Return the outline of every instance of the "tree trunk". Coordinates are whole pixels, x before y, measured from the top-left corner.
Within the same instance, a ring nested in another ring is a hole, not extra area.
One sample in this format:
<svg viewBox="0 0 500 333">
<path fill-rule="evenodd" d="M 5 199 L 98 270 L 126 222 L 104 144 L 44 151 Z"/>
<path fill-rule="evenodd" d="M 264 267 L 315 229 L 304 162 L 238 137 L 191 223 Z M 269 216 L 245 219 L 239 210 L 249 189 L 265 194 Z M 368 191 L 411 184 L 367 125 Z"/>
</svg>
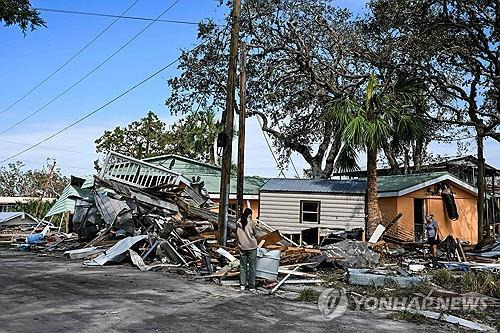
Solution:
<svg viewBox="0 0 500 333">
<path fill-rule="evenodd" d="M 406 147 L 404 147 L 404 169 L 403 174 L 405 175 L 409 173 L 410 163 L 410 158 L 409 149 Z"/>
<path fill-rule="evenodd" d="M 481 242 L 483 240 L 483 236 L 485 223 L 485 216 L 484 212 L 485 204 L 485 170 L 484 147 L 484 141 L 483 130 L 480 128 L 476 128 L 477 134 L 477 147 L 478 167 L 477 180 L 478 196 L 477 203 L 478 225 L 478 242 Z"/>
<path fill-rule="evenodd" d="M 399 165 L 396 158 L 394 151 L 390 146 L 390 143 L 386 143 L 385 145 L 384 143 L 383 150 L 385 155 L 389 163 L 391 171 L 391 174 L 399 174 Z"/>
<path fill-rule="evenodd" d="M 422 139 L 417 139 L 414 146 L 413 153 L 413 162 L 414 166 L 413 169 L 413 173 L 417 173 L 421 171 L 422 167 L 423 156 L 424 150 L 424 140 Z"/>
<path fill-rule="evenodd" d="M 216 165 L 215 152 L 214 143 L 212 142 L 209 149 L 209 163 L 212 165 Z"/>
<path fill-rule="evenodd" d="M 365 204 L 366 210 L 366 232 L 368 237 L 373 233 L 378 224 L 382 222 L 382 218 L 378 203 L 377 190 L 377 148 L 367 147 L 367 179 L 366 200 Z"/>
</svg>

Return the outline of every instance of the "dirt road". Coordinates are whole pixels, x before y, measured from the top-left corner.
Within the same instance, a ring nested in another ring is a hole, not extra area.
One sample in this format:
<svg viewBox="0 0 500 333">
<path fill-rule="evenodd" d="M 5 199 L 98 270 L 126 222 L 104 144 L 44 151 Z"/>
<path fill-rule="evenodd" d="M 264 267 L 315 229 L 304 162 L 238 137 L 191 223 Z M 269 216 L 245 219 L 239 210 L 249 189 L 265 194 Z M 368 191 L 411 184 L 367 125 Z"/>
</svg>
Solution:
<svg viewBox="0 0 500 333">
<path fill-rule="evenodd" d="M 430 332 L 439 329 L 440 333 L 455 331 L 451 327 L 393 321 L 364 311 L 360 312 L 349 311 L 339 318 L 330 321 L 323 318 L 315 304 L 297 303 L 262 294 L 242 294 L 237 290 L 202 282 L 194 282 L 178 276 L 151 272 L 142 272 L 133 267 L 123 265 L 94 268 L 83 267 L 81 262 L 69 261 L 60 258 L 42 257 L 32 254 L 0 250 L 0 332 L 7 332 L 214 332 L 350 332 Z"/>
</svg>

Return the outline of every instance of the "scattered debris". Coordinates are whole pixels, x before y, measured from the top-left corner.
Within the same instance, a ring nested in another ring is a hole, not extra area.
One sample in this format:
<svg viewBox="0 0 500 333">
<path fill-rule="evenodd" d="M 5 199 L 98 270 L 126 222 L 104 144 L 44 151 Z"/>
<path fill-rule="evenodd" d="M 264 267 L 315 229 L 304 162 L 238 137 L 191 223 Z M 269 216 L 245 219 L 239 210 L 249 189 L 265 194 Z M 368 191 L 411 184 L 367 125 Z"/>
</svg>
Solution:
<svg viewBox="0 0 500 333">
<path fill-rule="evenodd" d="M 377 265 L 379 261 L 380 255 L 369 248 L 365 242 L 348 240 L 344 240 L 334 244 L 327 245 L 321 248 L 322 254 L 326 256 L 328 261 L 333 261 L 345 268 L 350 267 L 355 267 L 359 268 L 364 267 L 373 267 Z"/>
<path fill-rule="evenodd" d="M 411 309 L 406 311 L 408 311 L 419 314 L 432 319 L 445 321 L 449 323 L 456 324 L 460 326 L 475 330 L 486 332 L 495 330 L 492 327 L 482 324 L 474 322 L 452 315 L 430 311 L 424 310 L 415 310 Z"/>
<path fill-rule="evenodd" d="M 355 285 L 366 286 L 383 286 L 387 284 L 394 284 L 401 287 L 406 287 L 423 283 L 425 280 L 425 278 L 421 276 L 402 276 L 390 275 L 385 272 L 378 271 L 366 269 L 354 269 L 348 268 L 348 280 L 349 284 Z"/>
<path fill-rule="evenodd" d="M 227 246 L 222 247 L 217 244 L 218 228 L 218 214 L 210 209 L 212 204 L 201 179 L 190 180 L 166 168 L 112 152 L 107 158 L 99 177 L 95 177 L 82 192 L 74 185 L 74 196 L 61 196 L 62 200 L 73 198 L 72 216 L 64 233 L 50 221 L 40 221 L 36 227 L 18 226 L 0 234 L 0 243 L 24 251 L 30 250 L 44 252 L 62 251 L 71 260 L 82 260 L 86 266 L 102 266 L 108 263 L 130 262 L 142 271 L 157 270 L 173 271 L 187 275 L 191 278 L 212 281 L 227 286 L 239 286 L 239 253 L 236 240 L 236 220 L 230 216 L 228 220 Z M 426 243 L 400 241 L 388 235 L 388 231 L 403 214 L 398 214 L 391 222 L 378 225 L 368 242 L 362 241 L 361 230 L 333 230 L 323 238 L 318 227 L 303 230 L 300 239 L 288 237 L 261 220 L 257 220 L 258 241 L 256 271 L 259 286 L 274 294 L 287 293 L 282 289 L 293 288 L 300 291 L 299 301 L 312 301 L 317 300 L 319 283 L 325 286 L 340 285 L 351 290 L 378 288 L 393 293 L 402 292 L 407 288 L 419 289 L 423 283 L 434 283 L 438 293 L 459 296 L 475 293 L 488 298 L 488 304 L 499 304 L 500 293 L 498 285 L 500 238 L 469 251 L 472 247 L 449 235 L 440 245 L 439 258 L 429 258 L 429 249 Z M 427 311 L 413 314 L 454 323 L 473 329 L 483 330 L 487 326 L 447 314 L 438 314 Z"/>
</svg>

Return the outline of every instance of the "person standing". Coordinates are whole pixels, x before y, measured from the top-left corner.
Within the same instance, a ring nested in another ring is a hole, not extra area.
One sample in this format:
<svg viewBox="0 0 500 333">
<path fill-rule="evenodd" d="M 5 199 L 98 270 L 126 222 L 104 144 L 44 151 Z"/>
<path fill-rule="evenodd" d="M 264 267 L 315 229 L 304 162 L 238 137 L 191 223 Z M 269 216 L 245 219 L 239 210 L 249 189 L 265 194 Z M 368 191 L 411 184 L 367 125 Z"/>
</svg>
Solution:
<svg viewBox="0 0 500 333">
<path fill-rule="evenodd" d="M 250 208 L 246 208 L 237 222 L 237 237 L 240 250 L 240 288 L 243 292 L 248 284 L 249 291 L 254 291 L 255 289 L 256 261 L 257 257 L 257 241 L 255 236 L 256 224 L 252 217 L 252 211 Z"/>
<path fill-rule="evenodd" d="M 430 245 L 431 249 L 431 253 L 434 258 L 436 257 L 437 251 L 437 245 L 439 242 L 439 229 L 437 221 L 434 218 L 434 216 L 435 215 L 431 214 L 426 217 L 427 224 L 426 222 L 426 227 L 428 238 L 428 244 Z"/>
</svg>

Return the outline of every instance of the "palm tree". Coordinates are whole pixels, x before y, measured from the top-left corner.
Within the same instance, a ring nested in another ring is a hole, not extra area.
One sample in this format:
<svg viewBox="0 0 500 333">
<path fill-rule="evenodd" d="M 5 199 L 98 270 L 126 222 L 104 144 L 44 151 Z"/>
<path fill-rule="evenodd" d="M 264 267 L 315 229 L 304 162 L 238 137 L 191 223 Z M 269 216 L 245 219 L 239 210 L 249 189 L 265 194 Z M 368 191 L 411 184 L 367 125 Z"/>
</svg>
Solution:
<svg viewBox="0 0 500 333">
<path fill-rule="evenodd" d="M 372 234 L 378 224 L 382 222 L 382 216 L 378 205 L 377 192 L 377 152 L 394 137 L 404 138 L 410 142 L 425 135 L 423 120 L 413 112 L 411 100 L 414 95 L 414 82 L 408 80 L 399 82 L 393 86 L 384 88 L 379 87 L 375 76 L 371 75 L 366 87 L 363 106 L 349 98 L 344 98 L 332 104 L 330 111 L 330 118 L 336 123 L 336 127 L 342 129 L 343 148 L 336 162 L 337 167 L 344 169 L 353 168 L 357 159 L 356 150 L 365 150 L 367 157 L 367 183 L 365 207 L 367 216 L 366 221 L 366 230 L 368 235 Z"/>
</svg>

